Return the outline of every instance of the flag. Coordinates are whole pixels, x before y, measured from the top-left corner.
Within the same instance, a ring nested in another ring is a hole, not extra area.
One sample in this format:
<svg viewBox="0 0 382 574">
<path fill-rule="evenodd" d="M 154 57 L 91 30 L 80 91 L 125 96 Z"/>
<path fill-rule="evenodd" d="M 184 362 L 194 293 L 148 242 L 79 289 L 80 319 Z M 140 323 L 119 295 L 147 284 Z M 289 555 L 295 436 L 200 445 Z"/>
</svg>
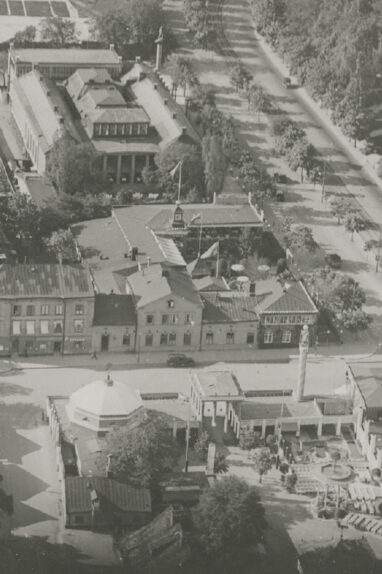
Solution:
<svg viewBox="0 0 382 574">
<path fill-rule="evenodd" d="M 204 260 L 209 258 L 214 257 L 218 255 L 219 246 L 219 242 L 217 241 L 206 250 L 200 257 L 200 259 Z"/>
<path fill-rule="evenodd" d="M 176 165 L 170 172 L 171 177 L 174 178 L 178 170 L 181 166 L 182 165 L 182 161 L 179 161 Z"/>
</svg>

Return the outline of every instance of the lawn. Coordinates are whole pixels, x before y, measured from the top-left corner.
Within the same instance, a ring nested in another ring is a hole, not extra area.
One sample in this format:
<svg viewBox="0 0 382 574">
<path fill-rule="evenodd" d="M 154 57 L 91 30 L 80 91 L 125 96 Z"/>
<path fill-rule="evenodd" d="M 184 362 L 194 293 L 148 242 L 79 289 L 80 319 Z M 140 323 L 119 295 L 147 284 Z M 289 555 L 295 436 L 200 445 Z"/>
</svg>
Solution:
<svg viewBox="0 0 382 574">
<path fill-rule="evenodd" d="M 52 15 L 51 9 L 49 3 L 44 1 L 39 1 L 29 0 L 25 2 L 25 9 L 28 16 L 37 17 L 51 17 Z"/>
<path fill-rule="evenodd" d="M 72 4 L 78 11 L 80 17 L 88 17 L 100 14 L 112 12 L 118 9 L 126 6 L 126 0 L 72 0 Z"/>
<path fill-rule="evenodd" d="M 65 2 L 55 1 L 53 0 L 51 3 L 52 9 L 55 15 L 59 17 L 69 17 L 70 15 L 67 6 Z"/>
<path fill-rule="evenodd" d="M 11 15 L 20 16 L 25 16 L 23 4 L 21 1 L 17 0 L 9 0 L 8 4 L 9 4 L 10 13 Z"/>
</svg>

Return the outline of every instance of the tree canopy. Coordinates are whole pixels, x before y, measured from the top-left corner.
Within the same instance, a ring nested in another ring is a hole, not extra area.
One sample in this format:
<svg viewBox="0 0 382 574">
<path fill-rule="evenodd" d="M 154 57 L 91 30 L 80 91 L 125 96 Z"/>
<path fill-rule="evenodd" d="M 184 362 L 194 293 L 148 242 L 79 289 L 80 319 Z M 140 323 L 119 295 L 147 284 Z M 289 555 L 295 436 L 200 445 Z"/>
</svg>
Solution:
<svg viewBox="0 0 382 574">
<path fill-rule="evenodd" d="M 76 31 L 76 26 L 75 22 L 69 19 L 65 19 L 58 17 L 53 17 L 51 18 L 47 18 L 40 23 L 40 30 L 41 38 L 46 41 L 56 44 L 62 44 L 62 45 L 76 42 L 78 38 Z"/>
<path fill-rule="evenodd" d="M 111 467 L 117 478 L 135 486 L 155 487 L 162 476 L 173 469 L 175 463 L 179 456 L 179 448 L 168 427 L 165 418 L 154 411 L 150 411 L 146 419 L 133 429 L 123 427 L 111 431 L 107 436 L 108 451 L 111 455 Z"/>
</svg>

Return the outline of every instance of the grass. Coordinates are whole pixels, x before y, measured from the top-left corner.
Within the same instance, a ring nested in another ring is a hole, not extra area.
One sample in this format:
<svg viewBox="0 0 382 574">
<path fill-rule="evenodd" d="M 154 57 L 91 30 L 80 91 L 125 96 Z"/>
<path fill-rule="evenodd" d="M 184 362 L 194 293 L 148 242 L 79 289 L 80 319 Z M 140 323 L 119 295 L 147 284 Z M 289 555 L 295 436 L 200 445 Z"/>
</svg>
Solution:
<svg viewBox="0 0 382 574">
<path fill-rule="evenodd" d="M 59 17 L 69 17 L 70 15 L 67 6 L 65 2 L 57 1 L 52 0 L 51 5 L 55 15 Z"/>
<path fill-rule="evenodd" d="M 8 5 L 9 3 L 9 8 L 11 16 L 12 15 L 19 16 L 25 16 L 23 4 L 21 1 L 17 0 L 9 0 Z"/>
<path fill-rule="evenodd" d="M 126 0 L 72 0 L 72 4 L 78 11 L 80 17 L 88 17 L 107 13 L 112 12 L 120 8 L 124 8 L 126 5 Z"/>
<path fill-rule="evenodd" d="M 52 15 L 51 8 L 48 2 L 40 1 L 29 0 L 25 2 L 25 8 L 27 16 L 38 17 L 51 17 Z"/>
</svg>

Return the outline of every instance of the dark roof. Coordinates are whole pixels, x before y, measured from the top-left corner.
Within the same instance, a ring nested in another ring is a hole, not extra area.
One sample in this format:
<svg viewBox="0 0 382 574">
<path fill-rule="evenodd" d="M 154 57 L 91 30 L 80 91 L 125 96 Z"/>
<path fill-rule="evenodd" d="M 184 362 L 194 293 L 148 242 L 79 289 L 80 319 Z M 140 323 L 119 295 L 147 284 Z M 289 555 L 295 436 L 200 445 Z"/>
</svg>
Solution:
<svg viewBox="0 0 382 574">
<path fill-rule="evenodd" d="M 367 408 L 382 408 L 382 364 L 380 363 L 366 365 L 362 364 L 350 364 L 349 367 L 353 374 L 356 384 L 364 399 Z"/>
<path fill-rule="evenodd" d="M 0 298 L 47 297 L 69 298 L 82 297 L 90 297 L 94 296 L 94 292 L 90 274 L 88 270 L 80 265 L 40 264 L 3 264 L 0 269 Z"/>
<path fill-rule="evenodd" d="M 193 280 L 195 285 L 199 292 L 229 292 L 230 290 L 223 278 L 217 277 L 207 276 L 197 278 Z"/>
<path fill-rule="evenodd" d="M 205 472 L 199 471 L 186 473 L 182 472 L 173 472 L 169 474 L 164 476 L 160 482 L 160 486 L 162 489 L 171 488 L 189 488 L 193 487 L 201 489 L 208 488 L 209 484 L 208 479 Z"/>
<path fill-rule="evenodd" d="M 17 64 L 25 63 L 46 64 L 65 64 L 72 65 L 76 64 L 80 65 L 99 66 L 121 65 L 119 57 L 114 49 L 95 49 L 73 48 L 61 48 L 57 49 L 47 48 L 19 48 L 11 47 L 11 53 L 12 57 L 17 60 Z"/>
<path fill-rule="evenodd" d="M 275 419 L 282 417 L 284 418 L 291 417 L 291 414 L 286 404 L 278 403 L 271 403 L 247 401 L 242 403 L 240 407 L 240 416 L 241 420 L 252 420 Z"/>
<path fill-rule="evenodd" d="M 118 325 L 122 325 L 135 324 L 136 318 L 135 307 L 133 297 L 132 295 L 114 294 L 97 294 L 95 297 L 95 307 L 93 324 L 97 326 Z"/>
<path fill-rule="evenodd" d="M 121 510 L 127 512 L 151 512 L 151 498 L 149 489 L 143 488 L 134 488 L 128 485 L 106 477 L 67 477 L 65 480 L 65 489 L 66 509 L 68 513 L 79 512 L 87 512 L 91 511 L 91 499 L 90 495 L 91 489 L 95 489 L 100 499 L 104 498 L 109 503 Z"/>
<path fill-rule="evenodd" d="M 258 321 L 257 306 L 256 298 L 247 296 L 236 296 L 231 293 L 219 293 L 213 294 L 202 292 L 201 298 L 204 305 L 203 314 L 203 322 L 208 323 L 228 322 L 249 321 Z"/>
<path fill-rule="evenodd" d="M 256 282 L 256 298 L 258 302 L 258 311 L 261 313 L 305 312 L 306 313 L 318 313 L 317 308 L 306 290 L 300 281 L 289 281 L 283 284 L 274 279 Z"/>
</svg>

